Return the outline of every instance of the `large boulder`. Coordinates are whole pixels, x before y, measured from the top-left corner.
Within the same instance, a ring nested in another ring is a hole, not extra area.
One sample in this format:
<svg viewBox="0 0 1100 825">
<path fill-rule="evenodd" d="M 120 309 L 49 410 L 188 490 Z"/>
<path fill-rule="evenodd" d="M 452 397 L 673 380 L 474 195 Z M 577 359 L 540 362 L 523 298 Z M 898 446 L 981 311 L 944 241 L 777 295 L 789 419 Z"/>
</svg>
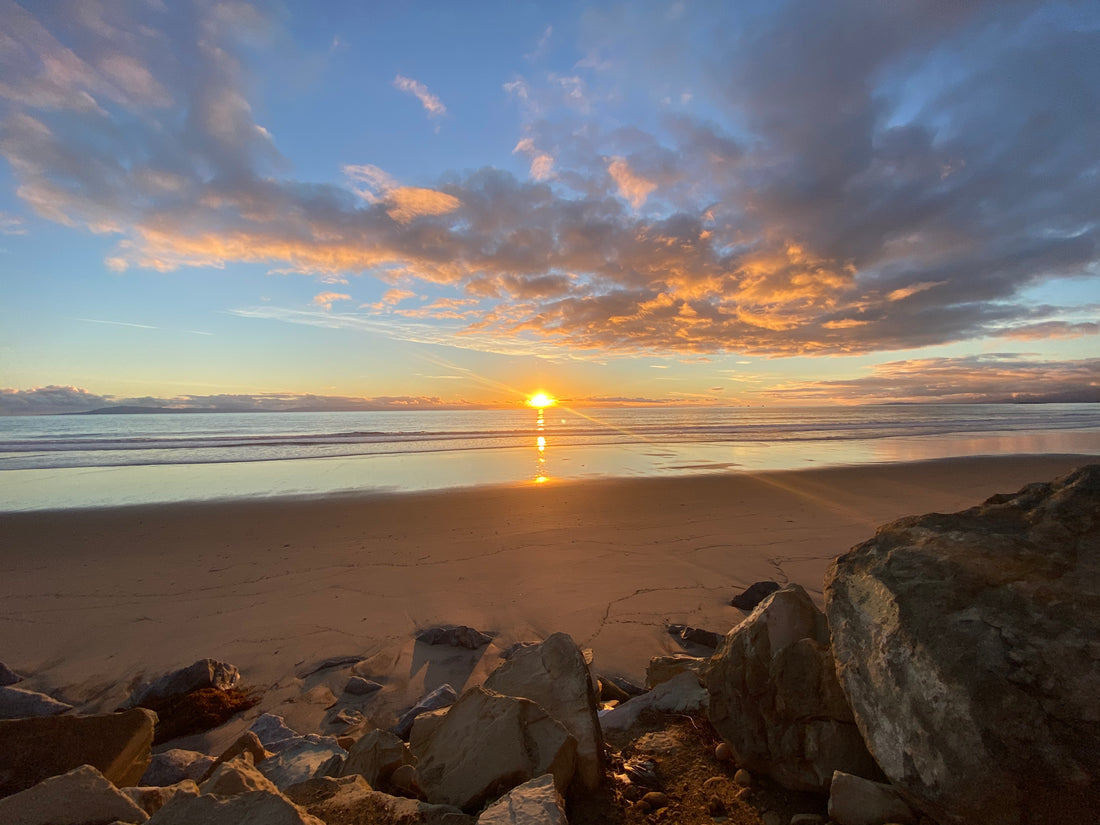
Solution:
<svg viewBox="0 0 1100 825">
<path fill-rule="evenodd" d="M 327 777 L 314 779 L 287 789 L 286 794 L 291 800 L 330 825 L 370 825 L 374 823 L 399 825 L 473 825 L 474 819 L 452 806 L 431 804 L 413 799 L 391 796 L 373 789 L 363 777 L 356 775 L 336 779 Z"/>
<path fill-rule="evenodd" d="M 577 740 L 577 779 L 584 788 L 595 789 L 601 782 L 605 773 L 604 745 L 598 717 L 598 705 L 584 655 L 568 634 L 555 633 L 540 644 L 521 649 L 489 675 L 484 684 L 486 689 L 505 695 L 526 698 L 538 704 Z"/>
<path fill-rule="evenodd" d="M 600 712 L 601 728 L 605 731 L 625 731 L 633 726 L 644 712 L 653 710 L 664 713 L 695 714 L 707 711 L 709 700 L 708 692 L 700 683 L 697 675 L 689 671 L 684 671 L 662 683 L 652 690 L 634 697 L 610 710 Z"/>
<path fill-rule="evenodd" d="M 395 770 L 403 765 L 411 765 L 415 763 L 405 743 L 392 732 L 377 729 L 368 732 L 353 744 L 340 771 L 341 776 L 361 775 L 372 788 L 381 789 L 387 786 Z"/>
<path fill-rule="evenodd" d="M 153 712 L 140 708 L 119 713 L 90 716 L 56 716 L 0 721 L 0 797 L 26 789 L 49 777 L 65 773 L 85 764 L 93 766 L 118 787 L 136 785 L 148 766 L 157 718 Z"/>
<path fill-rule="evenodd" d="M 334 737 L 307 734 L 273 744 L 274 754 L 264 759 L 259 765 L 259 771 L 281 789 L 291 786 L 315 777 L 338 774 L 347 754 Z"/>
<path fill-rule="evenodd" d="M 127 706 L 131 707 L 207 688 L 211 688 L 224 691 L 236 685 L 240 678 L 239 670 L 233 665 L 208 658 L 197 661 L 187 667 L 168 673 L 149 684 L 139 688 L 132 693 L 127 702 Z"/>
<path fill-rule="evenodd" d="M 250 753 L 243 753 L 218 765 L 202 784 L 199 789 L 202 794 L 210 794 L 220 796 L 232 796 L 255 791 L 263 791 L 278 792 L 278 787 L 255 767 Z"/>
<path fill-rule="evenodd" d="M 51 716 L 71 710 L 73 706 L 54 699 L 46 694 L 17 687 L 5 686 L 0 688 L 0 720 L 5 720 L 32 717 Z"/>
<path fill-rule="evenodd" d="M 1044 484 L 1032 484 L 1015 494 L 995 496 L 977 507 L 952 515 L 933 514 L 903 519 L 880 528 L 876 536 L 837 560 L 827 575 L 825 592 L 838 673 L 861 730 L 886 775 L 920 808 L 941 823 L 1016 825 L 1094 821 L 1100 806 L 1100 578 L 1100 465 L 1093 465 Z"/>
<path fill-rule="evenodd" d="M 30 788 L 0 800 L 0 821 L 6 825 L 98 825 L 115 821 L 130 823 L 144 823 L 148 818 L 146 812 L 127 796 L 121 792 L 94 767 L 84 765 L 62 775 L 46 779 Z"/>
<path fill-rule="evenodd" d="M 198 783 L 206 778 L 215 764 L 215 759 L 207 754 L 184 749 L 169 749 L 153 755 L 146 770 L 139 780 L 140 786 L 170 786 L 188 780 Z"/>
<path fill-rule="evenodd" d="M 872 778 L 880 776 L 863 742 L 835 674 L 826 619 L 800 586 L 792 584 L 768 596 L 747 618 L 729 632 L 712 659 L 706 677 L 710 699 L 709 716 L 714 727 L 732 749 L 737 762 L 751 771 L 766 773 L 788 789 L 826 793 L 836 770 Z"/>
<path fill-rule="evenodd" d="M 212 795 L 203 795 L 196 797 L 177 796 L 157 811 L 148 821 L 149 825 L 224 825 L 326 825 L 323 821 L 306 812 L 281 794 L 265 791 L 254 791 L 231 797 L 223 797 Z"/>
<path fill-rule="evenodd" d="M 413 726 L 410 742 L 412 753 L 416 757 L 419 783 L 429 801 L 456 806 L 468 812 L 473 812 L 517 785 L 546 773 L 551 773 L 560 792 L 567 788 L 574 775 L 577 747 L 575 738 L 539 705 L 527 699 L 501 695 L 479 686 L 468 691 L 444 715 L 424 717 Z"/>
<path fill-rule="evenodd" d="M 543 775 L 518 786 L 484 810 L 478 817 L 477 825 L 568 825 L 562 799 L 555 786 L 553 776 Z"/>
<path fill-rule="evenodd" d="M 193 780 L 185 780 L 176 784 L 165 786 L 143 786 L 122 788 L 120 791 L 148 814 L 151 815 L 177 796 L 199 796 L 199 788 Z"/>
</svg>

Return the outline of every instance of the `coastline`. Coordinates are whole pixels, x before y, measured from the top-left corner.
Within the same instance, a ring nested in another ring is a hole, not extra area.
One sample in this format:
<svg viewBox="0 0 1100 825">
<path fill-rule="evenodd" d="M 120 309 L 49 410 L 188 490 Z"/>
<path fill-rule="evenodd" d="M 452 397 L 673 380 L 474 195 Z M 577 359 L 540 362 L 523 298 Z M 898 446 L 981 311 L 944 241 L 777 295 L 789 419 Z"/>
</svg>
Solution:
<svg viewBox="0 0 1100 825">
<path fill-rule="evenodd" d="M 447 680 L 459 690 L 484 678 L 507 645 L 563 631 L 594 652 L 596 672 L 640 680 L 651 656 L 685 652 L 664 629 L 676 622 L 724 633 L 745 616 L 728 601 L 756 580 L 797 581 L 820 603 L 823 574 L 834 558 L 872 535 L 879 525 L 913 513 L 957 511 L 1098 459 L 1080 456 L 1004 456 L 791 471 L 588 481 L 409 493 L 230 501 L 0 514 L 3 661 L 30 677 L 25 686 L 53 694 L 87 711 L 113 709 L 139 677 L 152 677 L 209 655 L 239 666 L 247 683 L 267 691 L 259 709 L 297 716 L 299 725 L 319 725 L 325 709 L 301 698 L 324 686 L 339 695 L 341 686 L 301 675 L 310 663 L 334 656 L 360 655 L 387 684 L 370 712 L 387 713 Z M 411 641 L 418 627 L 461 623 L 498 634 L 494 645 L 474 658 L 428 659 Z"/>
</svg>

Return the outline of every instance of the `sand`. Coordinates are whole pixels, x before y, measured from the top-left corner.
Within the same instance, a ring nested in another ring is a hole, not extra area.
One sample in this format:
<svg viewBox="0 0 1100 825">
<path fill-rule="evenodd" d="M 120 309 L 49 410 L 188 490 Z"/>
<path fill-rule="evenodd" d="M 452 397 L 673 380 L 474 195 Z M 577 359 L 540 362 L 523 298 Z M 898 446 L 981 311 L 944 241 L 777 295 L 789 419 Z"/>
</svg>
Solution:
<svg viewBox="0 0 1100 825">
<path fill-rule="evenodd" d="M 246 683 L 266 691 L 260 709 L 279 712 L 302 727 L 324 728 L 324 719 L 347 704 L 379 724 L 423 691 L 449 680 L 457 690 L 482 680 L 508 644 L 564 631 L 593 653 L 596 672 L 642 680 L 650 656 L 685 651 L 665 630 L 674 622 L 725 632 L 746 615 L 728 601 L 757 579 L 798 582 L 820 603 L 822 578 L 833 558 L 873 535 L 877 526 L 908 514 L 955 511 L 1033 481 L 1049 480 L 1096 457 L 1049 456 L 951 459 L 907 464 L 665 479 L 631 479 L 344 498 L 244 501 L 3 515 L 0 520 L 0 660 L 31 677 L 25 686 L 48 691 L 91 712 L 117 707 L 135 683 L 209 655 L 238 665 Z M 440 623 L 466 624 L 498 634 L 494 645 L 475 653 L 413 645 L 415 630 Z M 357 672 L 385 682 L 385 690 L 368 700 L 340 696 L 348 668 L 305 675 L 318 661 L 335 656 L 363 657 Z"/>
</svg>

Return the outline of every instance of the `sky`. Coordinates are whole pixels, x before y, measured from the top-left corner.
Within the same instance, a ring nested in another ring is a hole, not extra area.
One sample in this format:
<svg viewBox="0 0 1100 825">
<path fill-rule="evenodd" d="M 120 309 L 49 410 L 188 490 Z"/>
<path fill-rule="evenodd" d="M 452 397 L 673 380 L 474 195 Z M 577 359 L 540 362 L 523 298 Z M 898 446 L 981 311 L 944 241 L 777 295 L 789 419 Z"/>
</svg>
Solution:
<svg viewBox="0 0 1100 825">
<path fill-rule="evenodd" d="M 541 389 L 572 405 L 628 404 L 792 405 L 841 403 L 1100 400 L 1100 3 L 763 0 L 759 2 L 248 2 L 0 1 L 0 414 L 71 411 L 121 403 L 209 408 L 354 409 L 514 406 Z"/>
</svg>

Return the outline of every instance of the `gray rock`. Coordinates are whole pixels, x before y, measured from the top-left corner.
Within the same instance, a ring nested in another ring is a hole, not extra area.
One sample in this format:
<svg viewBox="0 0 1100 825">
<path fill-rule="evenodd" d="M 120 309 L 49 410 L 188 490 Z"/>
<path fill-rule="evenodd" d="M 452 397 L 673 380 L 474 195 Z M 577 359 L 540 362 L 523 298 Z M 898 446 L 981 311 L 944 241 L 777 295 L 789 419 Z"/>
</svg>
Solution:
<svg viewBox="0 0 1100 825">
<path fill-rule="evenodd" d="M 772 581 L 760 581 L 751 585 L 742 593 L 731 600 L 731 605 L 748 612 L 754 610 L 768 595 L 782 588 L 779 583 Z"/>
<path fill-rule="evenodd" d="M 357 696 L 369 695 L 381 689 L 382 685 L 380 683 L 357 676 L 351 676 L 345 686 L 344 691 L 349 694 Z"/>
<path fill-rule="evenodd" d="M 264 713 L 259 716 L 248 729 L 256 734 L 262 744 L 270 750 L 277 743 L 298 737 L 298 733 L 286 725 L 283 717 L 268 713 Z"/>
<path fill-rule="evenodd" d="M 410 733 L 416 717 L 422 714 L 448 707 L 454 704 L 457 698 L 456 692 L 450 684 L 445 684 L 426 695 L 412 708 L 402 715 L 393 731 L 401 739 L 407 739 Z"/>
<path fill-rule="evenodd" d="M 16 719 L 34 717 L 51 716 L 71 710 L 73 706 L 56 700 L 46 694 L 15 687 L 7 686 L 0 688 L 0 720 Z"/>
<path fill-rule="evenodd" d="M 526 641 L 519 641 L 521 642 L 516 642 L 502 649 L 500 653 L 502 659 L 506 660 L 511 658 L 514 654 L 520 650 L 537 645 L 540 642 Z"/>
<path fill-rule="evenodd" d="M 603 730 L 627 730 L 636 722 L 643 711 L 651 709 L 667 713 L 691 714 L 705 711 L 708 706 L 708 693 L 694 673 L 685 671 L 660 684 L 651 691 L 631 699 L 611 710 L 599 712 L 599 720 Z"/>
<path fill-rule="evenodd" d="M 402 765 L 411 765 L 415 763 L 405 743 L 393 733 L 381 730 L 372 730 L 359 739 L 350 749 L 340 772 L 341 776 L 361 775 L 373 789 L 385 790 L 394 771 Z"/>
<path fill-rule="evenodd" d="M 501 798 L 484 810 L 477 819 L 477 825 L 568 825 L 562 799 L 555 786 L 553 776 L 548 774 L 533 779 L 514 788 Z"/>
<path fill-rule="evenodd" d="M 86 764 L 95 768 L 117 786 L 135 785 L 149 766 L 156 714 L 146 709 L 133 709 L 126 712 L 79 717 L 66 715 L 0 721 L 0 797 L 26 789 L 48 777 L 60 775 Z"/>
<path fill-rule="evenodd" d="M 836 769 L 876 778 L 879 774 L 863 742 L 835 673 L 825 618 L 800 586 L 790 585 L 770 595 L 728 635 L 711 660 L 706 680 L 710 696 L 709 717 L 715 729 L 732 748 L 737 763 L 755 772 L 766 774 L 791 790 L 826 792 Z"/>
<path fill-rule="evenodd" d="M 278 792 L 278 787 L 254 766 L 251 754 L 246 752 L 216 766 L 210 776 L 199 787 L 200 793 L 227 797 L 255 791 L 263 791 Z"/>
<path fill-rule="evenodd" d="M 356 775 L 337 779 L 327 777 L 314 779 L 287 789 L 287 796 L 312 814 L 331 824 L 366 825 L 370 823 L 399 823 L 403 825 L 473 825 L 474 820 L 453 806 L 435 805 L 412 799 L 395 797 L 372 789 L 361 776 Z"/>
<path fill-rule="evenodd" d="M 423 630 L 416 634 L 416 641 L 428 645 L 445 645 L 475 650 L 488 644 L 493 640 L 491 635 L 467 626 L 450 626 L 446 627 L 434 627 Z"/>
<path fill-rule="evenodd" d="M 0 687 L 6 687 L 17 683 L 23 680 L 23 677 L 11 669 L 4 663 L 0 661 Z"/>
<path fill-rule="evenodd" d="M 650 689 L 686 671 L 701 675 L 709 665 L 709 659 L 680 654 L 653 657 L 647 665 L 646 674 L 646 685 Z"/>
<path fill-rule="evenodd" d="M 633 682 L 625 677 L 617 676 L 607 677 L 607 681 L 615 685 L 615 687 L 632 697 L 641 695 L 646 692 L 646 688 Z"/>
<path fill-rule="evenodd" d="M 416 758 L 420 785 L 430 802 L 454 805 L 468 812 L 475 811 L 507 790 L 545 773 L 552 773 L 558 791 L 564 791 L 574 776 L 577 742 L 561 724 L 550 717 L 543 708 L 530 700 L 497 694 L 478 686 L 470 690 L 440 718 L 425 726 L 419 723 L 413 728 L 410 748 Z"/>
<path fill-rule="evenodd" d="M 244 754 L 248 754 L 251 758 L 251 765 L 257 765 L 272 754 L 263 746 L 255 732 L 248 730 L 243 733 L 228 747 L 220 754 L 199 781 L 206 781 L 217 767 Z"/>
<path fill-rule="evenodd" d="M 995 496 L 980 506 L 952 515 L 932 514 L 904 519 L 880 528 L 876 536 L 837 560 L 827 575 L 825 591 L 838 673 L 862 732 L 890 781 L 927 814 L 943 824 L 1040 825 L 1094 820 L 1100 805 L 1100 581 L 1100 465 L 1092 465 L 1048 483 L 1030 485 L 1016 494 Z"/>
<path fill-rule="evenodd" d="M 240 678 L 239 670 L 233 665 L 207 658 L 200 660 L 185 668 L 166 674 L 150 684 L 135 690 L 127 701 L 127 707 L 134 707 L 143 703 L 187 693 L 204 688 L 214 688 L 220 690 L 226 690 L 236 685 Z"/>
<path fill-rule="evenodd" d="M 307 734 L 291 740 L 284 740 L 274 744 L 275 753 L 259 765 L 260 772 L 274 783 L 280 790 L 318 776 L 326 776 L 339 773 L 347 752 L 342 749 L 334 737 Z"/>
<path fill-rule="evenodd" d="M 178 795 L 187 796 L 199 796 L 199 787 L 193 780 L 186 780 L 179 783 L 167 786 L 143 786 L 120 788 L 120 792 L 126 796 L 150 816 Z"/>
<path fill-rule="evenodd" d="M 569 635 L 555 632 L 540 644 L 518 651 L 489 675 L 484 684 L 485 689 L 506 695 L 526 698 L 539 705 L 577 740 L 577 779 L 586 789 L 595 789 L 602 781 L 605 773 L 604 744 L 599 721 L 597 700 L 593 691 L 588 667 L 581 651 Z"/>
<path fill-rule="evenodd" d="M 149 818 L 145 811 L 123 794 L 94 767 L 84 765 L 64 774 L 46 779 L 30 788 L 0 800 L 0 821 L 6 825 L 99 825 L 117 820 L 127 823 L 143 823 Z"/>
<path fill-rule="evenodd" d="M 882 825 L 888 823 L 899 825 L 917 825 L 920 817 L 907 803 L 896 788 L 888 784 L 875 782 L 837 771 L 832 780 L 828 805 L 829 818 L 839 825 Z"/>
<path fill-rule="evenodd" d="M 710 631 L 679 624 L 672 624 L 668 629 L 669 633 L 684 642 L 714 649 L 719 645 L 723 638 L 720 634 Z"/>
<path fill-rule="evenodd" d="M 223 797 L 208 795 L 193 797 L 178 796 L 169 802 L 147 821 L 152 825 L 228 825 L 326 825 L 323 821 L 307 813 L 282 795 L 266 791 L 256 791 L 233 797 Z"/>
<path fill-rule="evenodd" d="M 215 763 L 215 758 L 199 752 L 181 749 L 170 749 L 153 755 L 147 769 L 140 778 L 139 784 L 143 786 L 172 786 L 187 780 L 199 782 L 203 779 Z"/>
</svg>

